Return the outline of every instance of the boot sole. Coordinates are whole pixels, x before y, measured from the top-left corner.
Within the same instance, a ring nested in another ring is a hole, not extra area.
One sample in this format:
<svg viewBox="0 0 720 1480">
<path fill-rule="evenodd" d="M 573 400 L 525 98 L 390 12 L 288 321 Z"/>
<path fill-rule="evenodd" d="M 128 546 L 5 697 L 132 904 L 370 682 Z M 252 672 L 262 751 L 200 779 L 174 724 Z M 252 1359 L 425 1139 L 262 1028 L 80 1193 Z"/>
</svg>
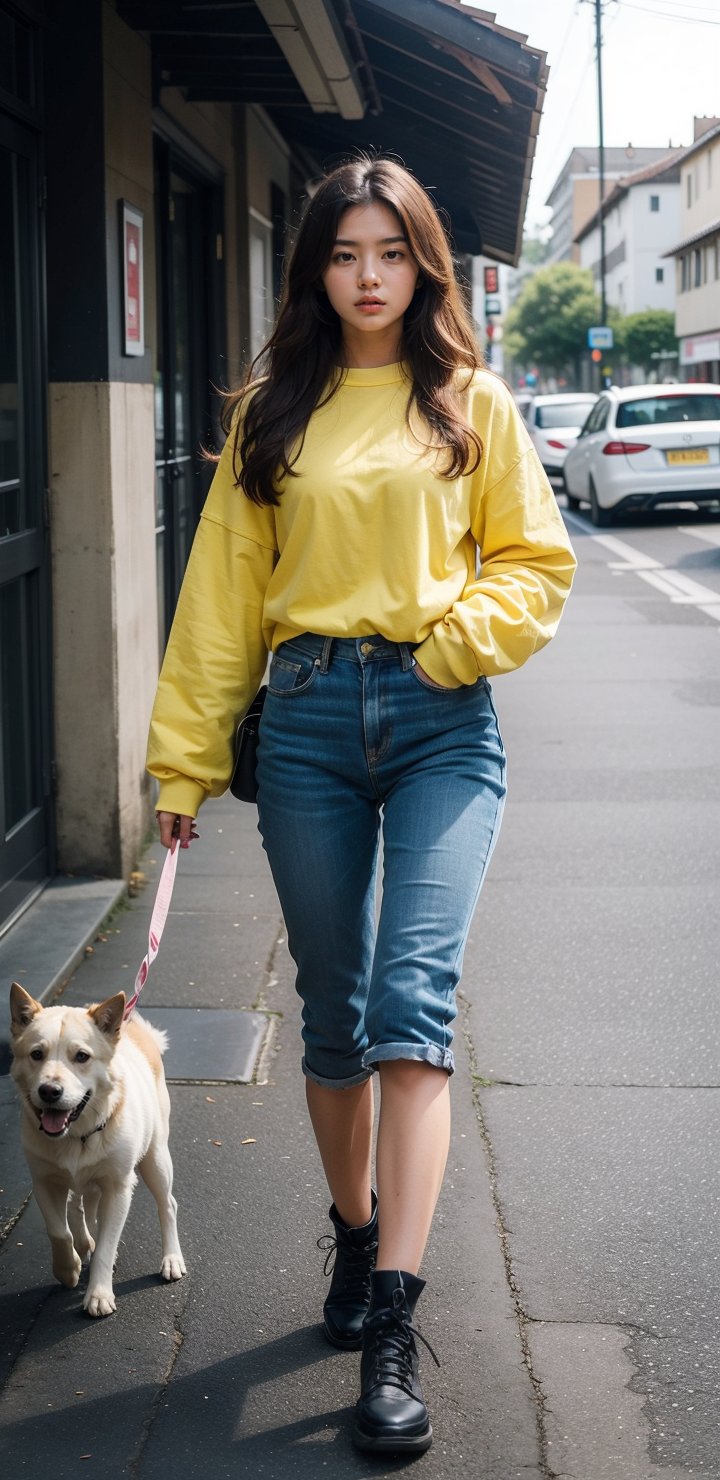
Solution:
<svg viewBox="0 0 720 1480">
<path fill-rule="evenodd" d="M 346 1350 L 360 1350 L 362 1346 L 362 1335 L 360 1332 L 356 1337 L 348 1338 L 339 1338 L 330 1331 L 327 1325 L 323 1324 L 323 1333 L 327 1341 L 337 1349 Z"/>
<path fill-rule="evenodd" d="M 432 1427 L 429 1423 L 427 1429 L 418 1435 L 397 1436 L 377 1434 L 369 1434 L 356 1424 L 353 1430 L 353 1442 L 357 1448 L 367 1452 L 398 1454 L 424 1452 L 431 1446 L 433 1435 Z"/>
</svg>

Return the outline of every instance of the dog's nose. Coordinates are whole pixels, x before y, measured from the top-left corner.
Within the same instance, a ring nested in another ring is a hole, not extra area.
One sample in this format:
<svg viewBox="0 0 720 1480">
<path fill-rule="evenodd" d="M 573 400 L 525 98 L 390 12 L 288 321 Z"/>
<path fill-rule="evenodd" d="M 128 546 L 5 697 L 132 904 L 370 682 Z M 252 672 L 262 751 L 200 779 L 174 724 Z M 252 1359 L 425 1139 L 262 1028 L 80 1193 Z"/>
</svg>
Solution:
<svg viewBox="0 0 720 1480">
<path fill-rule="evenodd" d="M 39 1096 L 42 1101 L 48 1104 L 54 1103 L 62 1097 L 63 1091 L 63 1086 L 55 1083 L 44 1083 L 39 1086 L 38 1091 Z"/>
</svg>

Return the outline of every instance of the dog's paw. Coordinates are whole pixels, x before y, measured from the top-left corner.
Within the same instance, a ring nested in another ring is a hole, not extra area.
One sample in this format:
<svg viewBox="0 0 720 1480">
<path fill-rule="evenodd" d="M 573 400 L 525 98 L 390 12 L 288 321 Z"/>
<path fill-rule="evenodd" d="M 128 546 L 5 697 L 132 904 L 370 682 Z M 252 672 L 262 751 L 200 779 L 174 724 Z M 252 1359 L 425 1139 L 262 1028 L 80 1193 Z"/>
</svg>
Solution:
<svg viewBox="0 0 720 1480">
<path fill-rule="evenodd" d="M 187 1273 L 185 1264 L 183 1260 L 182 1256 L 179 1252 L 175 1254 L 169 1254 L 164 1257 L 161 1266 L 160 1275 L 164 1281 L 169 1282 L 180 1280 Z"/>
<path fill-rule="evenodd" d="M 89 1258 L 93 1253 L 95 1249 L 95 1240 L 88 1234 L 87 1239 L 75 1239 L 76 1252 L 82 1261 Z"/>
<path fill-rule="evenodd" d="M 101 1286 L 93 1289 L 89 1289 L 84 1300 L 84 1308 L 90 1317 L 105 1317 L 115 1312 L 116 1308 L 115 1298 L 112 1289 L 105 1289 Z"/>
<path fill-rule="evenodd" d="M 75 1288 L 78 1284 L 82 1268 L 81 1261 L 74 1249 L 71 1256 L 56 1254 L 53 1259 L 53 1273 L 56 1279 L 67 1288 Z"/>
</svg>

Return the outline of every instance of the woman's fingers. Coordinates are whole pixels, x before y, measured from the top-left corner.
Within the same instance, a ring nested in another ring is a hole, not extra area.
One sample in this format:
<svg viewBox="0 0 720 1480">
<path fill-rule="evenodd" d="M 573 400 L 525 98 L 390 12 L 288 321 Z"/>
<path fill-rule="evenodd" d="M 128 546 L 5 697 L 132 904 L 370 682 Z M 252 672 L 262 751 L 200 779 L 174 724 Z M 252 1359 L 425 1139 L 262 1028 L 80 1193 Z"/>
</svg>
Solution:
<svg viewBox="0 0 720 1480">
<path fill-rule="evenodd" d="M 195 819 L 186 815 L 161 811 L 157 813 L 161 845 L 167 848 L 171 848 L 174 842 L 178 841 L 181 848 L 187 848 L 192 840 L 198 837 L 195 825 Z"/>
</svg>

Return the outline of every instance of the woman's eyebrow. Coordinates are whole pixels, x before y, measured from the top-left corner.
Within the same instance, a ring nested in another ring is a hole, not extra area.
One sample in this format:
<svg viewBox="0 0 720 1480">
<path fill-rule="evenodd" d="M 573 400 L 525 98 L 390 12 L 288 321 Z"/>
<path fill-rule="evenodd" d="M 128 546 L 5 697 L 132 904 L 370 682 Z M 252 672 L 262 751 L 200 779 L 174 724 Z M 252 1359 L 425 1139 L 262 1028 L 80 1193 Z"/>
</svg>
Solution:
<svg viewBox="0 0 720 1480">
<path fill-rule="evenodd" d="M 390 237 L 384 238 L 377 241 L 376 245 L 386 245 L 395 242 L 406 242 L 407 238 L 403 235 L 397 235 Z M 358 246 L 359 242 L 349 239 L 337 238 L 335 242 L 335 246 Z"/>
</svg>

